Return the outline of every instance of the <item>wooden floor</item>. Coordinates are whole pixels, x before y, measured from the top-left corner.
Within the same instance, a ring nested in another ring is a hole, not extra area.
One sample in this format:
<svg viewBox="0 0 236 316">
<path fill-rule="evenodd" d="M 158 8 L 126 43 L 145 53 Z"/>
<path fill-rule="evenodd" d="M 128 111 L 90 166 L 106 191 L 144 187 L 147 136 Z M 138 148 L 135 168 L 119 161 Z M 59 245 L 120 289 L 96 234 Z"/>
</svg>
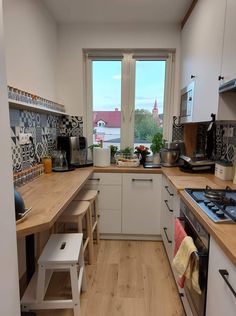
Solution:
<svg viewBox="0 0 236 316">
<path fill-rule="evenodd" d="M 178 295 L 162 242 L 132 241 L 108 241 L 102 240 L 99 247 L 96 264 L 87 267 L 88 288 L 87 292 L 81 295 L 82 316 L 181 316 L 185 315 L 181 302 Z M 67 296 L 70 292 L 70 284 L 67 275 L 61 273 L 54 276 L 52 282 L 52 286 L 48 289 L 47 296 L 56 298 L 54 294 L 56 289 L 60 296 Z M 73 316 L 73 310 L 38 311 L 37 316 Z"/>
</svg>

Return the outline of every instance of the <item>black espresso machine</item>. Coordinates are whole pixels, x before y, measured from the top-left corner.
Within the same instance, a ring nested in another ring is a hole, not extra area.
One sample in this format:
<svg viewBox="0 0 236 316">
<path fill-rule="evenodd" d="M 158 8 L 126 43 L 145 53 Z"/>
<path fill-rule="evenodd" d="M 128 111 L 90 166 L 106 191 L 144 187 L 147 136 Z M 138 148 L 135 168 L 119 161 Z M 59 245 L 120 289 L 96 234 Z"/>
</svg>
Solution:
<svg viewBox="0 0 236 316">
<path fill-rule="evenodd" d="M 65 151 L 68 164 L 70 166 L 78 168 L 91 166 L 93 165 L 92 161 L 88 161 L 87 156 L 87 152 L 88 150 L 86 137 L 82 136 L 58 136 L 57 139 L 57 149 L 60 150 Z"/>
</svg>

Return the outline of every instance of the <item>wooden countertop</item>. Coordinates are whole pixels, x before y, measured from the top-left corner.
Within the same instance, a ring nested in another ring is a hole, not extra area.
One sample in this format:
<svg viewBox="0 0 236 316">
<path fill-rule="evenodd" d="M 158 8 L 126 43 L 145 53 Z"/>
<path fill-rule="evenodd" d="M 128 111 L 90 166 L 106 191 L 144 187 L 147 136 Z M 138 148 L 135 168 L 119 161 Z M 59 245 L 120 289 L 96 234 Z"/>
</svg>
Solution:
<svg viewBox="0 0 236 316">
<path fill-rule="evenodd" d="M 17 238 L 49 229 L 55 222 L 59 216 L 83 186 L 92 173 L 93 172 L 92 168 L 88 169 L 78 169 L 72 172 L 56 173 L 45 174 L 31 182 L 18 189 L 18 191 L 22 194 L 26 207 L 32 207 L 32 210 L 22 222 L 16 225 Z"/>
<path fill-rule="evenodd" d="M 216 241 L 232 262 L 236 265 L 236 224 L 217 224 L 212 221 L 196 204 L 184 190 L 180 191 L 180 196 L 184 202 L 192 211 L 200 221 L 205 228 L 208 232 Z"/>
<path fill-rule="evenodd" d="M 16 225 L 17 237 L 21 237 L 49 229 L 54 223 L 66 207 L 76 195 L 93 172 L 102 173 L 139 173 L 164 174 L 179 192 L 180 196 L 191 209 L 201 222 L 208 232 L 212 235 L 234 264 L 236 265 L 236 224 L 215 224 L 208 218 L 183 190 L 184 188 L 189 187 L 201 188 L 207 185 L 216 188 L 225 188 L 227 185 L 236 190 L 236 186 L 230 181 L 223 181 L 210 174 L 187 174 L 181 171 L 177 168 L 148 169 L 141 166 L 137 168 L 123 168 L 115 166 L 107 167 L 91 167 L 82 169 L 78 169 L 74 171 L 65 173 L 54 173 L 46 174 L 18 189 L 24 199 L 26 207 L 32 207 L 32 211 L 23 222 Z"/>
</svg>

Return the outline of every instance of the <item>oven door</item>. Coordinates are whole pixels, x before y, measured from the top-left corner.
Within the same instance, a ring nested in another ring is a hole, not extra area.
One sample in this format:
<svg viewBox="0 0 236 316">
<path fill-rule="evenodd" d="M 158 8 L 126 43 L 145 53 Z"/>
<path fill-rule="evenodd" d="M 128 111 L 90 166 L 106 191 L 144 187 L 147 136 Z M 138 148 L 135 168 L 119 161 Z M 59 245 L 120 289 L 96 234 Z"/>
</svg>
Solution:
<svg viewBox="0 0 236 316">
<path fill-rule="evenodd" d="M 208 248 L 204 244 L 196 231 L 187 217 L 183 214 L 180 215 L 181 222 L 185 230 L 186 234 L 192 238 L 197 249 L 197 252 L 191 255 L 195 255 L 199 261 L 199 283 L 202 293 L 198 294 L 195 290 L 191 288 L 190 284 L 187 279 L 184 286 L 185 293 L 194 316 L 205 316 L 206 300 L 207 281 L 208 265 Z"/>
</svg>

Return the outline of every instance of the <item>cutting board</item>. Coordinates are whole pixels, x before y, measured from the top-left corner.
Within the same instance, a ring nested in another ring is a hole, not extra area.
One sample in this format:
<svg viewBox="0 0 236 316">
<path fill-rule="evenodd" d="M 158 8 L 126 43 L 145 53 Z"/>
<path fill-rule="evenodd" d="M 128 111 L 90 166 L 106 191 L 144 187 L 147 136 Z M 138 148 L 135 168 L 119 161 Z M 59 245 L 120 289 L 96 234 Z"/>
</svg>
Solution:
<svg viewBox="0 0 236 316">
<path fill-rule="evenodd" d="M 176 188 L 177 190 L 181 190 L 187 188 L 206 188 L 204 187 L 209 186 L 212 188 L 218 188 L 218 186 L 210 180 L 204 177 L 192 176 L 169 176 L 168 178 Z"/>
</svg>

